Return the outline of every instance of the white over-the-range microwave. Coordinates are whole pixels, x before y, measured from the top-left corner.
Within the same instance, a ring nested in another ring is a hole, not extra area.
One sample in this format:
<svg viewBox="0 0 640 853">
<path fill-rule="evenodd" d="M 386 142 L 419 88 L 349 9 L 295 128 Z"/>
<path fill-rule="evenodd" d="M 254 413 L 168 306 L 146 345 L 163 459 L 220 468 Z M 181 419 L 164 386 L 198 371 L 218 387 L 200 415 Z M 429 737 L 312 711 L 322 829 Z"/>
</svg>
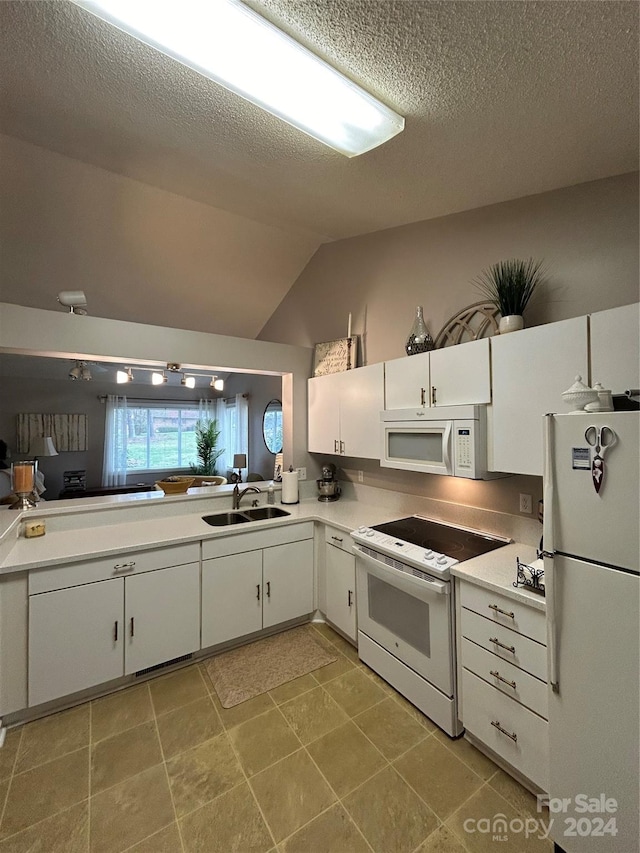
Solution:
<svg viewBox="0 0 640 853">
<path fill-rule="evenodd" d="M 505 475 L 487 471 L 487 440 L 486 407 L 479 405 L 462 405 L 448 407 L 389 410 L 381 412 L 381 444 L 380 465 L 384 467 L 476 479 L 491 479 Z"/>
</svg>

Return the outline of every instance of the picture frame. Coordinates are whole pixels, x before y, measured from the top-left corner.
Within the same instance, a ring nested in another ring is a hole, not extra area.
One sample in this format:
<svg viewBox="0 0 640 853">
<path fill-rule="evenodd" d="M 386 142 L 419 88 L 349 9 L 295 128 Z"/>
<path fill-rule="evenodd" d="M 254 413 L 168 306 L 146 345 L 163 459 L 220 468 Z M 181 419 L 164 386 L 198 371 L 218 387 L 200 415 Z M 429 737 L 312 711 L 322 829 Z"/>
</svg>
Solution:
<svg viewBox="0 0 640 853">
<path fill-rule="evenodd" d="M 314 350 L 314 364 L 313 373 L 314 377 L 341 372 L 351 369 L 357 366 L 358 346 L 358 336 L 354 336 L 316 344 Z"/>
</svg>

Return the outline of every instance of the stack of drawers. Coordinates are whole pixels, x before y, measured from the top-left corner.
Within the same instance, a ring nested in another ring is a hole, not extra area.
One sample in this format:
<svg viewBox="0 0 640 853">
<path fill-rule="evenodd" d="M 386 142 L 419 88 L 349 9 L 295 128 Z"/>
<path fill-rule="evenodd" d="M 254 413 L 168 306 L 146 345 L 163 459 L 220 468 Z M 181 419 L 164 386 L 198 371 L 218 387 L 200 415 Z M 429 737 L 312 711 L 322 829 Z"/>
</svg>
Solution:
<svg viewBox="0 0 640 853">
<path fill-rule="evenodd" d="M 460 582 L 460 603 L 459 648 L 462 671 L 462 716 L 464 726 L 473 737 L 485 745 L 541 790 L 548 791 L 548 734 L 546 620 L 543 612 L 532 607 L 470 583 Z"/>
</svg>

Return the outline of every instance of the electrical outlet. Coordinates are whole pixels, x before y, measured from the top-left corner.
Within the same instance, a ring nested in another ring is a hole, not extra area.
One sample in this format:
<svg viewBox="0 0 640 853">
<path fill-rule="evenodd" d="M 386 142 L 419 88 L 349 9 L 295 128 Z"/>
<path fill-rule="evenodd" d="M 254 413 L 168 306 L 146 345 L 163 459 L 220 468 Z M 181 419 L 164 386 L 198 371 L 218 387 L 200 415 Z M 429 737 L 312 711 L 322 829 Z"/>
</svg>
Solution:
<svg viewBox="0 0 640 853">
<path fill-rule="evenodd" d="M 358 470 L 357 474 L 357 478 L 359 483 L 363 483 L 364 481 L 364 474 L 362 470 Z"/>
<path fill-rule="evenodd" d="M 299 481 L 303 481 L 307 479 L 307 474 L 306 467 L 297 467 L 296 470 L 298 474 L 298 479 Z"/>
<path fill-rule="evenodd" d="M 521 513 L 532 514 L 532 496 L 527 494 L 522 494 L 522 492 L 519 496 L 519 510 Z"/>
</svg>

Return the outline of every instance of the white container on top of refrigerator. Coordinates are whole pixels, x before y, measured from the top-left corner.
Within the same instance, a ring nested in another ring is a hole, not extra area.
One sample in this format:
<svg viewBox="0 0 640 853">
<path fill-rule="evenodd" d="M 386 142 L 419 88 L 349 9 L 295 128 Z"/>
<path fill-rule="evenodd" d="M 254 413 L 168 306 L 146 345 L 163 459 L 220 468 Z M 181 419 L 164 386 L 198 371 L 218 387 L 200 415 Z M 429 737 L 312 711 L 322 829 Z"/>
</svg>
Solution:
<svg viewBox="0 0 640 853">
<path fill-rule="evenodd" d="M 552 840 L 567 853 L 637 853 L 640 849 L 639 779 L 640 745 L 640 412 L 552 415 L 545 417 L 544 552 L 549 666 L 550 815 Z M 593 476 L 592 467 L 604 473 Z M 604 463 L 594 465 L 598 455 Z"/>
</svg>

